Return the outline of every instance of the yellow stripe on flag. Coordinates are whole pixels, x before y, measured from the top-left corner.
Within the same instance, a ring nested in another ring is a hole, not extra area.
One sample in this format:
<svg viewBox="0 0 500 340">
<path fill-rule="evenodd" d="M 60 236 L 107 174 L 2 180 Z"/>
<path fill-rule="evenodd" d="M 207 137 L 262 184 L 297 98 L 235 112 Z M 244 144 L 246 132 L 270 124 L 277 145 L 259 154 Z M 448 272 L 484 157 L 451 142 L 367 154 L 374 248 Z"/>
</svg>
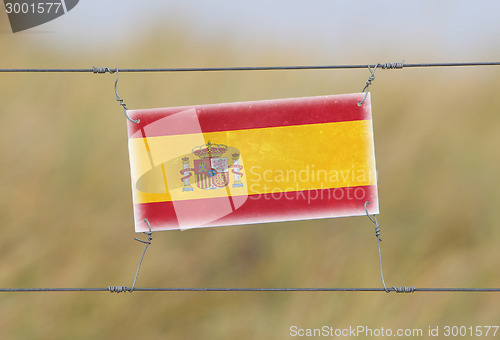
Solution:
<svg viewBox="0 0 500 340">
<path fill-rule="evenodd" d="M 182 185 L 181 177 L 182 163 L 177 147 L 181 145 L 196 147 L 208 141 L 233 147 L 240 151 L 239 164 L 243 166 L 242 173 L 243 188 L 231 188 L 231 195 L 246 194 L 250 195 L 259 194 L 372 185 L 376 184 L 372 122 L 371 120 L 353 121 L 290 126 L 191 134 L 129 139 L 130 154 L 134 159 L 132 173 L 134 203 L 142 203 L 220 197 L 227 197 L 228 193 L 224 190 L 202 190 L 193 185 L 194 191 L 184 192 L 179 189 Z M 186 153 L 191 168 L 196 157 L 191 153 Z M 138 190 L 136 184 L 141 176 L 145 176 L 141 186 L 142 191 Z M 174 188 L 166 183 L 178 183 L 178 188 Z M 190 181 L 197 177 L 194 173 Z"/>
</svg>

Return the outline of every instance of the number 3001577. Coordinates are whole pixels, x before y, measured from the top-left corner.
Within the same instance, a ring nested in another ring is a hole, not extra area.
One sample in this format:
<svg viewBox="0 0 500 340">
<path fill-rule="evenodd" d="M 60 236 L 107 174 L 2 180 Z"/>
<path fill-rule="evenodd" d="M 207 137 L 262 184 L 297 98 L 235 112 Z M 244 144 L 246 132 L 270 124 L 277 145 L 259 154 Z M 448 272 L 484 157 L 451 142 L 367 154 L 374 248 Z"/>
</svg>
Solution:
<svg viewBox="0 0 500 340">
<path fill-rule="evenodd" d="M 61 5 L 62 6 L 61 2 L 47 2 L 43 3 L 37 3 L 39 4 L 31 3 L 32 4 L 24 3 L 5 3 L 6 11 L 8 15 L 12 13 L 17 14 L 26 14 L 30 13 L 37 14 L 35 13 L 42 14 L 47 13 L 45 14 L 53 13 L 57 14 L 61 9 L 62 11 Z"/>
<path fill-rule="evenodd" d="M 446 337 L 459 337 L 457 336 L 463 337 L 467 336 L 469 337 L 492 336 L 496 336 L 500 326 L 474 326 L 476 327 L 470 326 L 469 327 L 463 326 L 444 326 L 444 331 L 443 335 Z"/>
</svg>

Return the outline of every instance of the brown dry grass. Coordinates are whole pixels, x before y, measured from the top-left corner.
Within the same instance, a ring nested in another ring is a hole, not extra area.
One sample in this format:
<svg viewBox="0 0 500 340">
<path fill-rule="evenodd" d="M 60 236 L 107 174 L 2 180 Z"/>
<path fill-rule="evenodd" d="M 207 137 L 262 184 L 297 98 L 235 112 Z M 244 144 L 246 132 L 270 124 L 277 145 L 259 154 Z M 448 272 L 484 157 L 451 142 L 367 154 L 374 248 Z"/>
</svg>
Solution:
<svg viewBox="0 0 500 340">
<path fill-rule="evenodd" d="M 125 120 L 113 96 L 113 76 L 84 74 L 1 74 L 0 177 L 0 287 L 101 287 L 111 285 L 130 285 L 143 246 L 134 241 Z M 499 157 L 500 98 L 497 94 L 499 72 L 495 68 L 385 71 L 378 71 L 372 94 L 380 200 L 385 275 L 388 285 L 414 285 L 418 287 L 499 287 L 500 233 L 496 216 L 500 202 Z M 132 294 L 86 293 L 1 293 L 0 298 L 0 338 L 5 339 L 139 339 L 288 339 L 291 324 L 303 327 L 366 325 L 372 327 L 427 329 L 427 325 L 466 325 L 499 324 L 499 294 L 420 294 L 407 295 L 362 293 L 137 293 Z M 365 217 L 157 233 L 146 256 L 137 285 L 144 287 L 380 287 L 376 244 L 372 224 Z M 366 79 L 367 71 L 307 71 L 285 72 L 157 74 L 122 74 L 119 92 L 131 108 L 142 108 L 358 92 Z M 132 66 L 203 66 L 229 65 L 237 59 L 223 43 L 202 46 L 204 57 L 190 56 L 197 46 L 180 38 L 165 41 L 153 36 L 142 44 L 94 58 L 91 52 L 70 59 L 36 45 L 29 36 L 13 41 L 9 34 L 0 35 L 1 67 L 43 67 L 107 65 Z M 261 65 L 280 64 L 291 58 L 284 55 L 262 55 Z"/>
</svg>

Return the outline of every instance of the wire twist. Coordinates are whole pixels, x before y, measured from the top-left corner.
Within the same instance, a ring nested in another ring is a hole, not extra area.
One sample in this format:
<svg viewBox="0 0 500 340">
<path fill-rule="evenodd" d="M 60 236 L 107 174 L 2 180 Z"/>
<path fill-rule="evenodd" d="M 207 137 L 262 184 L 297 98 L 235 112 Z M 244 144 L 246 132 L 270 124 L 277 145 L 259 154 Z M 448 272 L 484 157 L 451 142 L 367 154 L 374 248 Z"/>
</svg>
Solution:
<svg viewBox="0 0 500 340">
<path fill-rule="evenodd" d="M 364 103 L 367 97 L 368 93 L 368 89 L 372 82 L 375 78 L 375 72 L 377 68 L 380 64 L 376 64 L 373 69 L 369 66 L 368 67 L 368 68 L 371 73 L 362 91 L 363 92 L 365 93 L 364 97 L 362 101 L 358 102 L 358 106 L 362 106 Z"/>
<path fill-rule="evenodd" d="M 109 292 L 116 293 L 128 292 L 130 290 L 125 286 L 109 286 L 108 289 Z"/>
<path fill-rule="evenodd" d="M 94 74 L 98 74 L 97 73 L 101 74 L 108 73 L 112 74 L 116 72 L 118 70 L 117 68 L 113 69 L 111 69 L 107 67 L 93 67 L 92 70 Z"/>
<path fill-rule="evenodd" d="M 127 111 L 128 109 L 125 102 L 124 101 L 119 95 L 117 90 L 117 86 L 119 78 L 119 69 L 117 68 L 111 69 L 113 68 L 105 67 L 93 67 L 92 70 L 94 74 L 103 74 L 108 73 L 112 74 L 116 73 L 116 78 L 114 87 L 115 91 L 116 99 L 122 107 L 124 111 L 124 114 L 128 120 L 134 123 L 139 123 L 140 119 L 133 120 L 128 116 Z"/>
<path fill-rule="evenodd" d="M 385 281 L 384 279 L 382 261 L 381 248 L 380 244 L 382 240 L 380 236 L 381 232 L 380 225 L 377 220 L 375 213 L 371 217 L 369 213 L 368 214 L 367 205 L 369 204 L 369 200 L 364 203 L 364 207 L 366 214 L 372 223 L 373 222 L 375 225 L 375 235 L 377 238 L 378 249 L 379 259 L 380 273 L 383 286 L 384 290 L 388 293 L 392 291 L 399 293 L 411 293 L 415 292 L 416 287 L 394 287 L 394 286 L 390 289 L 386 287 Z"/>
<path fill-rule="evenodd" d="M 124 114 L 128 120 L 134 123 L 139 123 L 140 121 L 140 119 L 133 120 L 128 116 L 127 111 L 128 109 L 124 101 L 119 95 L 117 91 L 117 85 L 119 78 L 119 71 L 117 67 L 114 71 L 115 73 L 116 71 L 116 78 L 114 87 L 115 89 L 116 99 L 123 108 L 124 112 Z M 112 72 L 108 68 L 104 68 L 108 70 L 111 74 Z"/>
<path fill-rule="evenodd" d="M 397 293 L 414 293 L 416 288 L 413 286 L 411 287 L 407 286 L 409 287 L 391 287 L 393 288 L 391 289 Z"/>
<path fill-rule="evenodd" d="M 133 292 L 135 287 L 140 268 L 146 252 L 148 247 L 151 243 L 152 239 L 152 232 L 151 225 L 148 219 L 146 218 L 145 217 L 144 222 L 146 222 L 148 226 L 149 232 L 143 232 L 146 236 L 147 234 L 147 239 L 146 241 L 136 238 L 134 238 L 135 240 L 145 244 L 145 248 L 144 249 L 139 263 L 137 268 L 132 287 L 130 288 L 129 292 Z"/>
<path fill-rule="evenodd" d="M 377 68 L 388 69 L 402 69 L 404 66 L 404 59 L 402 62 L 388 63 L 379 63 L 375 65 L 374 64 L 373 70 L 370 65 L 367 66 L 371 74 L 370 75 L 362 91 L 363 92 L 365 93 L 364 97 L 362 101 L 358 102 L 358 106 L 362 106 L 367 98 L 369 86 L 371 86 L 373 81 L 375 78 L 375 72 Z"/>
<path fill-rule="evenodd" d="M 401 69 L 405 66 L 404 64 L 404 60 L 401 62 L 389 63 L 379 64 L 379 68 L 380 67 L 383 69 Z"/>
<path fill-rule="evenodd" d="M 375 225 L 375 235 L 380 243 L 382 240 L 380 237 L 381 232 L 380 225 L 377 220 L 375 215 L 373 215 L 373 218 L 370 216 L 367 210 L 367 205 L 369 205 L 369 201 L 366 201 L 364 205 L 365 211 L 368 217 Z"/>
<path fill-rule="evenodd" d="M 131 293 L 134 291 L 139 272 L 141 266 L 147 249 L 150 244 L 151 244 L 152 238 L 152 231 L 150 223 L 148 219 L 147 218 L 143 221 L 147 223 L 149 231 L 147 232 L 142 232 L 147 236 L 147 240 L 143 240 L 136 238 L 134 238 L 135 240 L 145 244 L 145 248 L 144 249 L 140 260 L 137 268 L 131 289 L 126 286 L 109 286 L 107 289 L 109 292 L 114 293 L 130 292 Z"/>
<path fill-rule="evenodd" d="M 377 220 L 375 215 L 373 215 L 373 219 L 368 212 L 367 207 L 368 203 L 369 204 L 369 200 L 364 203 L 364 207 L 366 214 L 371 221 L 375 224 L 375 235 L 377 238 L 378 249 L 379 259 L 380 273 L 382 282 L 384 289 L 388 294 L 390 291 L 386 286 L 383 274 L 382 258 L 381 253 L 381 249 L 380 244 L 382 240 L 380 236 L 381 233 L 380 226 Z"/>
</svg>

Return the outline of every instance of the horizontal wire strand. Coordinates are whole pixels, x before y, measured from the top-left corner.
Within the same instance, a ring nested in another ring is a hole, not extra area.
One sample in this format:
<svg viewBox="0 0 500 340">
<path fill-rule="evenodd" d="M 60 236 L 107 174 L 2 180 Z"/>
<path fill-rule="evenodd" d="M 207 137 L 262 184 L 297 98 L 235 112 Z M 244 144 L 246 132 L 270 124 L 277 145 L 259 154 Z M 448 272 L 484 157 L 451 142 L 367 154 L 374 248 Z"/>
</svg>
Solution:
<svg viewBox="0 0 500 340">
<path fill-rule="evenodd" d="M 136 288 L 132 291 L 155 292 L 382 292 L 386 293 L 385 288 Z M 112 286 L 105 288 L 0 288 L 0 292 L 72 292 L 132 292 L 126 287 L 119 287 L 123 289 L 115 290 Z M 500 288 L 421 288 L 409 287 L 412 291 L 394 291 L 397 293 L 432 292 L 500 292 Z"/>
<path fill-rule="evenodd" d="M 65 73 L 105 73 L 111 70 L 117 70 L 120 72 L 188 72 L 233 71 L 256 71 L 279 70 L 309 70 L 332 69 L 358 69 L 373 68 L 377 65 L 384 69 L 403 68 L 438 67 L 482 66 L 500 66 L 500 62 L 459 62 L 455 63 L 449 62 L 444 63 L 398 63 L 403 67 L 383 67 L 387 65 L 396 65 L 389 63 L 366 64 L 344 65 L 313 65 L 291 66 L 275 66 L 223 67 L 193 67 L 171 68 L 86 68 L 82 69 L 60 68 L 30 68 L 22 69 L 18 68 L 8 69 L 0 69 L 0 72 L 21 73 L 27 73 L 31 72 L 36 73 L 52 72 Z"/>
</svg>

